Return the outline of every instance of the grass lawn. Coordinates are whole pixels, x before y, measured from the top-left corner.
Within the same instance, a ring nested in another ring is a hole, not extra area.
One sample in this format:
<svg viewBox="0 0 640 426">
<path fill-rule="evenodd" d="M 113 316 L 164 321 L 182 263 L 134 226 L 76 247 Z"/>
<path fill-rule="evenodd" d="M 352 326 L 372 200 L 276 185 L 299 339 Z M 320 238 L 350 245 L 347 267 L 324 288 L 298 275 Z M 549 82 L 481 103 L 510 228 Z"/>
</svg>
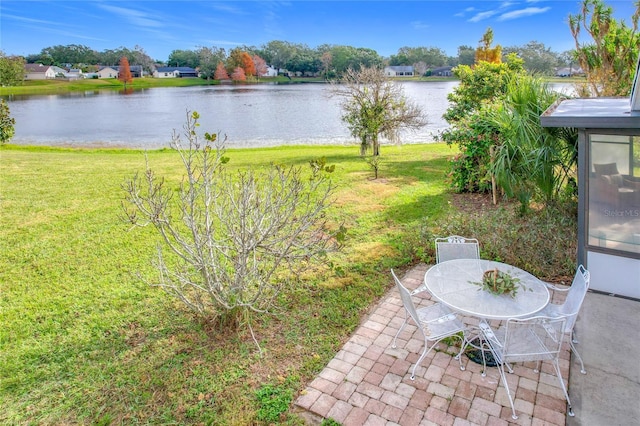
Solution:
<svg viewBox="0 0 640 426">
<path fill-rule="evenodd" d="M 104 90 L 124 90 L 123 84 L 116 79 L 82 79 L 73 81 L 61 80 L 35 80 L 25 81 L 19 86 L 0 87 L 0 96 L 17 95 L 41 95 L 63 93 L 73 91 Z M 158 87 L 177 87 L 211 85 L 216 85 L 220 83 L 215 80 L 208 81 L 200 78 L 145 78 L 135 78 L 127 87 L 133 89 L 144 89 Z M 277 83 L 321 83 L 325 81 L 321 78 L 295 77 L 291 79 L 283 76 L 276 77 L 263 77 L 258 81 L 236 84 Z M 426 82 L 457 80 L 451 77 L 399 77 L 394 80 L 401 81 Z M 570 78 L 548 77 L 546 81 L 560 83 L 577 82 L 585 80 L 580 78 Z"/>
<path fill-rule="evenodd" d="M 0 87 L 0 96 L 13 95 L 38 95 L 52 94 L 78 91 L 101 90 L 124 90 L 124 84 L 115 78 L 106 79 L 55 80 L 27 80 L 18 86 Z M 209 80 L 198 78 L 145 78 L 135 78 L 132 83 L 128 84 L 126 88 L 135 89 L 143 89 L 161 87 L 178 87 L 212 85 L 216 85 L 220 83 L 215 80 Z M 259 80 L 251 83 L 287 83 L 293 81 L 280 75 L 279 77 L 263 77 Z M 321 79 L 301 78 L 293 79 L 294 82 L 315 82 L 322 81 Z M 240 84 L 252 84 L 250 83 L 237 83 Z"/>
<path fill-rule="evenodd" d="M 408 241 L 415 241 L 416 230 L 427 221 L 445 217 L 451 208 L 444 176 L 453 149 L 442 144 L 383 147 L 379 178 L 374 181 L 368 165 L 358 157 L 358 147 L 288 147 L 229 151 L 230 167 L 261 167 L 270 162 L 305 165 L 311 158 L 326 157 L 329 164 L 335 164 L 336 202 L 331 211 L 332 219 L 346 224 L 348 231 L 345 247 L 334 259 L 335 268 L 302 278 L 298 286 L 287 290 L 279 300 L 280 311 L 274 315 L 254 318 L 254 329 L 265 354 L 260 358 L 248 332 L 235 334 L 192 316 L 175 300 L 157 288 L 146 285 L 136 276 L 155 277 L 150 263 L 158 239 L 151 228 L 130 230 L 120 219 L 121 183 L 146 166 L 142 151 L 48 149 L 8 146 L 0 148 L 0 373 L 0 424 L 251 424 L 272 421 L 274 413 L 279 423 L 300 424 L 291 411 L 279 416 L 278 401 L 287 404 L 334 355 L 371 305 L 391 286 L 389 267 L 401 268 L 415 262 Z M 150 166 L 159 174 L 177 182 L 183 174 L 177 155 L 172 151 L 149 151 Z"/>
</svg>

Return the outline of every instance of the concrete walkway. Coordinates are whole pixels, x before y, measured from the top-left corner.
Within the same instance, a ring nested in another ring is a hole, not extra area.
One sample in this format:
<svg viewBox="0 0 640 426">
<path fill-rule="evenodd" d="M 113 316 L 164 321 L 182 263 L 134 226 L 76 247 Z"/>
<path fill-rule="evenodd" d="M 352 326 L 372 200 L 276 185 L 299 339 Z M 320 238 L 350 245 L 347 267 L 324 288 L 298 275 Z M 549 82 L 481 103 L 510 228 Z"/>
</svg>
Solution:
<svg viewBox="0 0 640 426">
<path fill-rule="evenodd" d="M 561 355 L 560 365 L 565 381 L 569 380 L 571 397 L 576 417 L 568 417 L 563 394 L 551 364 L 543 363 L 540 373 L 534 371 L 535 363 L 514 365 L 514 374 L 509 375 L 510 387 L 515 394 L 515 404 L 519 419 L 515 421 L 511 418 L 511 409 L 496 367 L 488 368 L 486 377 L 481 376 L 482 367 L 463 356 L 464 371 L 460 370 L 458 361 L 451 355 L 457 348 L 441 344 L 424 359 L 416 372 L 416 380 L 410 380 L 410 372 L 423 347 L 424 339 L 415 326 L 408 325 L 400 336 L 397 349 L 390 348 L 393 338 L 404 318 L 404 309 L 394 286 L 383 298 L 334 358 L 306 388 L 295 402 L 297 409 L 310 425 L 321 423 L 322 419 L 331 419 L 343 425 L 505 425 L 513 423 L 523 425 L 622 425 L 637 424 L 640 414 L 638 379 L 640 372 L 637 356 L 638 343 L 636 327 L 639 323 L 640 303 L 589 293 L 577 327 L 581 341 L 578 347 L 584 359 L 588 373 L 582 376 L 579 366 L 572 365 L 569 378 L 570 354 L 568 344 Z M 428 265 L 418 265 L 401 278 L 406 288 L 413 289 L 421 284 Z M 616 322 L 608 313 L 610 308 L 621 316 L 625 327 L 616 335 L 609 330 Z M 416 300 L 419 306 L 433 303 L 425 291 Z M 467 317 L 466 322 L 473 324 L 478 321 Z M 611 308 L 610 299 L 615 299 L 615 307 Z M 607 383 L 607 391 L 603 392 L 602 383 Z M 619 404 L 612 403 L 607 397 L 615 399 Z"/>
<path fill-rule="evenodd" d="M 640 331 L 640 302 L 596 293 L 588 293 L 576 326 L 576 334 L 579 341 L 578 349 L 583 358 L 587 374 L 580 374 L 580 367 L 577 361 L 572 361 L 570 373 L 570 395 L 576 416 L 567 418 L 567 426 L 597 426 L 601 425 L 612 426 L 640 425 Z"/>
</svg>

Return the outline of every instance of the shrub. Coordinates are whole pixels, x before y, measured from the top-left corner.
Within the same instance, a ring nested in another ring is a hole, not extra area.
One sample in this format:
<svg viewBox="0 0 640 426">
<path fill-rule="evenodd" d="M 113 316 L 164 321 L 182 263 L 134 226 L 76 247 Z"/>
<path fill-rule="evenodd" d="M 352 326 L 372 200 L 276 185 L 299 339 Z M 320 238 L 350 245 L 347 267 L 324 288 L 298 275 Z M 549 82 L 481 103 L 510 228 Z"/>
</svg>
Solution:
<svg viewBox="0 0 640 426">
<path fill-rule="evenodd" d="M 187 115 L 184 134 L 189 144 L 184 146 L 179 135 L 174 134 L 172 145 L 182 160 L 186 174 L 178 189 L 171 188 L 148 167 L 143 177 L 136 175 L 122 186 L 126 193 L 123 207 L 127 221 L 136 226 L 153 225 L 161 237 L 155 265 L 159 273 L 157 285 L 176 297 L 197 313 L 220 320 L 221 324 L 238 325 L 242 320 L 252 333 L 248 315 L 252 312 L 268 312 L 282 289 L 293 283 L 300 274 L 328 252 L 337 249 L 342 229 L 330 231 L 326 215 L 333 189 L 328 173 L 334 170 L 321 160 L 311 162 L 311 172 L 305 175 L 300 168 L 273 165 L 266 172 L 240 171 L 234 176 L 223 167 L 228 160 L 217 135 L 205 133 L 203 141 L 196 133 L 199 115 L 195 112 Z"/>
<path fill-rule="evenodd" d="M 421 250 L 420 259 L 429 264 L 435 262 L 435 248 L 433 242 L 435 238 L 454 234 L 479 238 L 482 258 L 496 260 L 516 266 L 546 280 L 552 280 L 556 277 L 571 276 L 575 271 L 577 252 L 577 204 L 573 201 L 562 204 L 558 204 L 541 209 L 532 209 L 525 216 L 520 215 L 518 209 L 513 205 L 490 210 L 479 211 L 473 214 L 466 212 L 456 212 L 443 219 L 435 221 L 428 220 L 423 224 L 418 239 L 415 243 Z"/>
<path fill-rule="evenodd" d="M 3 144 L 9 141 L 13 136 L 15 132 L 15 119 L 10 116 L 10 111 L 8 105 L 4 99 L 0 99 L 0 144 Z"/>
</svg>

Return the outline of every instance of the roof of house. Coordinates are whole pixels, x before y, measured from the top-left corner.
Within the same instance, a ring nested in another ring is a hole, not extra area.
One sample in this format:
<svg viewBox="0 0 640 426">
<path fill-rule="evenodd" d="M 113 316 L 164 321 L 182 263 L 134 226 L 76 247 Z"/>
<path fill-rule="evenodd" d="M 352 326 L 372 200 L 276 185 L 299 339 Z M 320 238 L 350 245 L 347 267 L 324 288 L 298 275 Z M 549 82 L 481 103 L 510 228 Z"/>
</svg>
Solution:
<svg viewBox="0 0 640 426">
<path fill-rule="evenodd" d="M 451 71 L 453 68 L 453 66 L 442 66 L 440 67 L 436 67 L 429 69 L 433 72 Z"/>
<path fill-rule="evenodd" d="M 112 69 L 116 71 L 119 71 L 120 66 L 102 66 L 98 68 L 101 71 L 105 69 Z M 129 67 L 131 71 L 140 71 L 142 70 L 142 66 L 140 65 L 130 65 L 130 67 Z"/>
<path fill-rule="evenodd" d="M 39 64 L 29 63 L 24 65 L 25 66 L 25 70 L 29 72 L 46 72 L 51 66 Z"/>
<path fill-rule="evenodd" d="M 39 64 L 29 63 L 24 65 L 26 72 L 31 73 L 45 73 L 50 69 L 57 74 L 58 73 L 66 73 L 66 70 L 57 66 L 51 65 L 45 65 Z"/>
<path fill-rule="evenodd" d="M 387 66 L 386 68 L 390 69 L 397 72 L 413 72 L 413 66 Z"/>
<path fill-rule="evenodd" d="M 190 67 L 157 67 L 157 71 L 160 72 L 172 72 L 177 71 L 181 73 L 194 73 L 197 71 L 196 70 Z"/>
</svg>

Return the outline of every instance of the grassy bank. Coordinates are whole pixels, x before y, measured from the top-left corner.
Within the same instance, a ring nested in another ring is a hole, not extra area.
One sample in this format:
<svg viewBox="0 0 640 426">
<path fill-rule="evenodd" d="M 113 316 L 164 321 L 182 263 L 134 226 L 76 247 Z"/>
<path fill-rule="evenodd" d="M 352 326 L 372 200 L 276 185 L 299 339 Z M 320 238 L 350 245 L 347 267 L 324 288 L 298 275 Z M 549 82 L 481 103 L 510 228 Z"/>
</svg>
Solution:
<svg viewBox="0 0 640 426">
<path fill-rule="evenodd" d="M 0 87 L 0 96 L 23 95 L 53 94 L 77 91 L 112 90 L 124 90 L 124 85 L 116 79 L 86 79 L 77 81 L 57 80 L 46 80 L 26 81 L 20 86 Z M 162 87 L 178 87 L 195 86 L 218 85 L 219 81 L 213 80 L 209 81 L 199 78 L 169 78 L 165 79 L 155 78 L 136 78 L 131 84 L 127 85 L 128 88 L 139 89 Z M 306 83 L 323 82 L 322 78 L 289 78 L 282 76 L 276 77 L 264 77 L 259 80 L 241 84 L 289 83 Z M 456 80 L 451 77 L 398 77 L 397 81 L 431 82 Z M 549 83 L 566 83 L 583 81 L 583 79 L 575 78 L 555 78 L 548 78 Z"/>
<path fill-rule="evenodd" d="M 131 151 L 54 149 L 27 147 L 0 147 L 0 320 L 3 325 L 0 331 L 0 424 L 261 424 L 260 420 L 291 424 L 302 423 L 289 411 L 281 415 L 276 403 L 287 405 L 334 355 L 374 301 L 391 287 L 389 268 L 405 268 L 420 260 L 431 261 L 432 234 L 469 233 L 480 238 L 486 256 L 506 258 L 516 245 L 531 246 L 527 235 L 517 231 L 517 220 L 498 210 L 498 232 L 471 213 L 456 217 L 455 210 L 468 206 L 448 193 L 444 177 L 452 149 L 442 144 L 383 147 L 379 179 L 372 180 L 372 173 L 357 155 L 357 147 L 287 147 L 230 151 L 231 167 L 261 167 L 271 162 L 302 165 L 321 156 L 337 167 L 333 177 L 338 186 L 331 217 L 349 228 L 344 249 L 334 260 L 334 269 L 303 278 L 297 287 L 288 289 L 279 302 L 280 312 L 255 319 L 254 329 L 265 354 L 260 358 L 248 332 L 236 335 L 195 318 L 160 290 L 143 284 L 136 274 L 152 279 L 155 271 L 149 266 L 158 240 L 151 229 L 131 230 L 119 220 L 122 180 L 145 167 L 143 152 Z M 178 181 L 183 174 L 176 153 L 169 151 L 148 152 L 150 165 L 159 174 Z M 527 234 L 548 242 L 548 230 L 537 224 Z M 536 262 L 533 254 L 524 260 Z"/>
<path fill-rule="evenodd" d="M 444 145 L 385 147 L 380 179 L 375 181 L 354 147 L 281 148 L 230 152 L 231 164 L 241 167 L 268 163 L 301 164 L 321 156 L 336 165 L 337 203 L 331 215 L 347 224 L 350 238 L 335 267 L 341 272 L 306 279 L 298 288 L 290 289 L 281 302 L 282 313 L 261 319 L 255 328 L 266 355 L 259 359 L 249 334 L 237 337 L 194 319 L 157 288 L 148 288 L 135 275 L 154 276 L 149 265 L 157 239 L 150 229 L 131 231 L 119 220 L 122 180 L 145 167 L 143 153 L 131 151 L 100 151 L 5 147 L 0 150 L 2 199 L 0 206 L 0 280 L 2 284 L 0 377 L 1 423 L 59 424 L 64 423 L 179 423 L 247 424 L 253 422 L 261 404 L 253 392 L 268 384 L 297 392 L 334 354 L 373 300 L 381 296 L 389 284 L 388 268 L 409 263 L 402 238 L 426 215 L 439 216 L 448 210 L 442 176 L 450 149 Z M 175 152 L 149 152 L 149 161 L 158 172 L 172 179 L 182 176 Z"/>
<path fill-rule="evenodd" d="M 22 85 L 7 87 L 0 87 L 0 96 L 51 94 L 80 91 L 109 90 L 124 90 L 124 84 L 116 79 L 92 79 L 70 80 L 44 80 L 24 81 Z M 208 81 L 200 78 L 136 78 L 126 87 L 130 89 L 142 89 L 162 87 L 180 87 L 195 86 L 218 85 L 220 81 L 212 80 Z M 291 80 L 285 77 L 264 77 L 256 81 L 241 84 L 283 83 L 294 82 L 315 82 L 319 79 L 295 79 Z"/>
</svg>

